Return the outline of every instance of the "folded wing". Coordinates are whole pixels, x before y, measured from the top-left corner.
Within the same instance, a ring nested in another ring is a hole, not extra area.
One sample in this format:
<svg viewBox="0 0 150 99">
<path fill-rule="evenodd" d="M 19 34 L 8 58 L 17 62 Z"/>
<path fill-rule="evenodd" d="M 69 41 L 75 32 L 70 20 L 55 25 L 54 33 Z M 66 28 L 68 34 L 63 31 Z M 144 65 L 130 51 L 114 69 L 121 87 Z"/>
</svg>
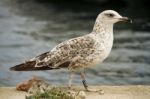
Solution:
<svg viewBox="0 0 150 99">
<path fill-rule="evenodd" d="M 15 66 L 10 68 L 11 70 L 20 71 L 25 71 L 42 70 L 47 70 L 63 68 L 67 68 L 73 60 L 76 57 L 80 54 L 81 50 L 89 48 L 92 48 L 94 45 L 94 41 L 90 36 L 86 35 L 87 36 L 84 36 L 72 39 L 69 40 L 61 43 L 54 48 L 49 52 L 44 53 L 38 56 L 33 58 L 26 62 Z"/>
</svg>

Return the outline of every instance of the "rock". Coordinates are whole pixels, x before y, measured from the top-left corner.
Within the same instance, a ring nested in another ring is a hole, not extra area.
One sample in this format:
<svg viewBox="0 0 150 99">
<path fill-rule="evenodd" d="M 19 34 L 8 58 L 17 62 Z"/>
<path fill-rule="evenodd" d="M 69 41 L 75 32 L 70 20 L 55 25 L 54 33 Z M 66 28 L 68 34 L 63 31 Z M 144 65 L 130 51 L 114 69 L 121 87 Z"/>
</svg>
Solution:
<svg viewBox="0 0 150 99">
<path fill-rule="evenodd" d="M 86 93 L 84 91 L 80 91 L 79 94 L 78 94 L 81 99 L 86 99 Z"/>
<path fill-rule="evenodd" d="M 21 83 L 22 84 L 18 84 L 16 87 L 16 90 L 21 91 L 25 91 L 31 93 L 36 93 L 37 91 L 41 92 L 45 92 L 43 91 L 48 88 L 49 85 L 48 82 L 45 81 L 39 78 L 35 77 L 34 77 L 30 79 Z"/>
</svg>

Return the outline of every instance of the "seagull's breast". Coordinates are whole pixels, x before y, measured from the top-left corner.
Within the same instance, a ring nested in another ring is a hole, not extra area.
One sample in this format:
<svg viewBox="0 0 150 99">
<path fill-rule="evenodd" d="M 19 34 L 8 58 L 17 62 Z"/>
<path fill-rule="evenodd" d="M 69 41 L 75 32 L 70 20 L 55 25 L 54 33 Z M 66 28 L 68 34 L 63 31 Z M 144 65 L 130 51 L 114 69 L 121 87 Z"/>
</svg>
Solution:
<svg viewBox="0 0 150 99">
<path fill-rule="evenodd" d="M 97 38 L 97 41 L 95 45 L 95 49 L 96 49 L 95 53 L 94 53 L 96 58 L 96 62 L 101 62 L 105 59 L 107 58 L 111 51 L 113 44 L 113 33 L 108 33 L 110 34 L 105 35 L 105 37 Z"/>
</svg>

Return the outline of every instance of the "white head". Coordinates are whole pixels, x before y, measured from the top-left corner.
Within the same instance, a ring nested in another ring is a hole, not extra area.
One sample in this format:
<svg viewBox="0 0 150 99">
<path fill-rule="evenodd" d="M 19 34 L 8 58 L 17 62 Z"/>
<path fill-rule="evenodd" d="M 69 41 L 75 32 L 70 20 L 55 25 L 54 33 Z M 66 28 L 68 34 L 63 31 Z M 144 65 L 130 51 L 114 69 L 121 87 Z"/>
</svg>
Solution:
<svg viewBox="0 0 150 99">
<path fill-rule="evenodd" d="M 127 22 L 132 22 L 129 18 L 121 16 L 120 14 L 115 11 L 111 10 L 106 10 L 102 12 L 98 15 L 98 16 L 95 23 L 93 30 L 94 33 L 100 33 L 105 30 L 105 32 L 109 33 L 113 33 L 113 24 L 120 21 Z"/>
<path fill-rule="evenodd" d="M 104 23 L 114 24 L 115 23 L 121 21 L 128 22 L 132 22 L 129 18 L 121 16 L 120 14 L 113 10 L 106 10 L 104 11 L 99 14 L 97 19 Z"/>
</svg>

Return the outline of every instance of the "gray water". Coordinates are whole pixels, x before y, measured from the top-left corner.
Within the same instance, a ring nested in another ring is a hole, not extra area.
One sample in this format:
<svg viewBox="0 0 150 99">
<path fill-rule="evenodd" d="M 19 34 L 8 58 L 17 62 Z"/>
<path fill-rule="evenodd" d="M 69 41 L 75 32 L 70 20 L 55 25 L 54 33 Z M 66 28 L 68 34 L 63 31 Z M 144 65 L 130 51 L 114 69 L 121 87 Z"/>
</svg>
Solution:
<svg viewBox="0 0 150 99">
<path fill-rule="evenodd" d="M 43 78 L 49 81 L 53 84 L 62 84 L 66 85 L 68 78 L 68 72 L 65 70 L 43 71 L 37 72 L 17 72 L 9 71 L 10 67 L 25 61 L 26 60 L 51 49 L 59 43 L 65 40 L 75 37 L 83 35 L 89 33 L 92 29 L 94 22 L 94 18 L 90 18 L 87 16 L 96 17 L 92 12 L 77 12 L 69 10 L 60 10 L 53 5 L 47 7 L 43 5 L 33 2 L 26 2 L 22 4 L 18 4 L 17 2 L 9 2 L 12 0 L 0 0 L 0 86 L 10 86 L 15 85 L 20 82 L 30 78 L 33 76 L 38 76 Z M 150 31 L 145 31 L 133 30 L 134 26 L 124 23 L 115 26 L 114 34 L 115 38 L 114 46 L 110 55 L 104 62 L 98 65 L 93 68 L 87 69 L 87 73 L 86 78 L 89 84 L 94 85 L 118 85 L 141 84 L 150 84 Z M 74 83 L 81 84 L 79 74 L 75 78 Z M 149 26 L 149 23 L 145 23 L 142 27 Z M 134 21 L 140 21 L 138 18 Z M 143 20 L 149 20 L 145 18 L 144 18 Z M 135 25 L 138 26 L 138 24 Z"/>
</svg>

